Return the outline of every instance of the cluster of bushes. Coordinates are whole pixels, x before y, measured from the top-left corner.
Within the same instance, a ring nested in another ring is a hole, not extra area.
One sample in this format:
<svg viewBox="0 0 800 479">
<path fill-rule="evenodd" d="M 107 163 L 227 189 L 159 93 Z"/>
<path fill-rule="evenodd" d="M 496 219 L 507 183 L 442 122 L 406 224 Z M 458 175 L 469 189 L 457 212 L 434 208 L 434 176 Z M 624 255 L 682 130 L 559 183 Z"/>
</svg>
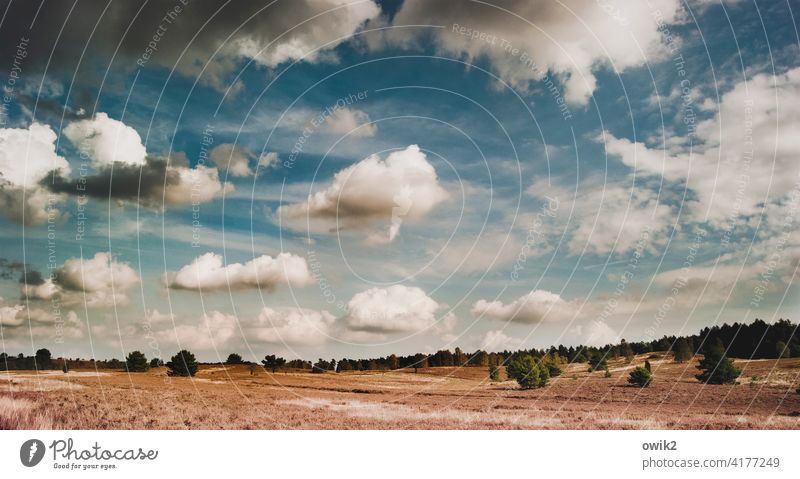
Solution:
<svg viewBox="0 0 800 479">
<path fill-rule="evenodd" d="M 140 351 L 132 351 L 127 355 L 125 363 L 125 370 L 132 373 L 145 372 L 152 368 L 156 368 L 164 366 L 168 367 L 168 375 L 173 376 L 194 376 L 199 368 L 199 364 L 193 354 L 186 350 L 181 350 L 175 355 L 171 357 L 170 361 L 165 363 L 159 358 L 154 358 L 148 361 L 145 355 Z"/>
<path fill-rule="evenodd" d="M 498 353 L 491 353 L 481 350 L 471 353 L 467 353 L 456 347 L 454 351 L 444 349 L 432 354 L 417 354 L 405 356 L 400 356 L 393 354 L 388 356 L 368 359 L 352 359 L 346 358 L 336 361 L 325 361 L 321 360 L 317 363 L 332 365 L 336 364 L 334 369 L 323 368 L 323 370 L 335 370 L 336 372 L 349 371 L 392 370 L 408 368 L 417 370 L 421 368 L 438 367 L 487 367 L 491 364 L 502 364 L 511 357 L 512 352 Z M 313 366 L 306 369 L 312 369 Z"/>
<path fill-rule="evenodd" d="M 727 356 L 721 341 L 717 338 L 713 342 L 703 349 L 703 359 L 700 360 L 697 368 L 701 372 L 694 377 L 700 381 L 707 384 L 736 384 L 738 378 L 741 374 L 741 369 L 735 366 L 734 361 Z M 644 367 L 636 367 L 629 375 L 628 382 L 633 385 L 641 387 L 646 387 L 650 385 L 653 379 L 653 375 L 651 365 L 649 361 L 645 361 Z"/>
<path fill-rule="evenodd" d="M 560 366 L 565 362 L 557 353 L 543 355 L 539 357 L 529 354 L 513 354 L 506 366 L 506 373 L 509 379 L 513 379 L 524 389 L 540 388 L 546 386 L 550 378 L 561 375 L 562 371 Z M 493 369 L 497 367 L 493 365 L 490 369 L 490 378 L 494 380 L 499 379 L 499 370 Z M 497 379 L 491 378 L 493 371 L 497 371 Z"/>
<path fill-rule="evenodd" d="M 51 352 L 47 349 L 42 348 L 36 351 L 34 356 L 26 356 L 21 353 L 16 356 L 9 356 L 6 352 L 0 353 L 0 370 L 39 370 L 54 369 L 56 366 L 53 361 Z"/>
<path fill-rule="evenodd" d="M 21 353 L 17 355 L 9 355 L 5 353 L 0 353 L 0 371 L 9 370 L 51 370 L 92 369 L 123 369 L 125 366 L 125 362 L 114 358 L 106 360 L 85 359 L 75 358 L 53 358 L 48 349 L 38 349 L 34 356 L 26 356 Z"/>
</svg>

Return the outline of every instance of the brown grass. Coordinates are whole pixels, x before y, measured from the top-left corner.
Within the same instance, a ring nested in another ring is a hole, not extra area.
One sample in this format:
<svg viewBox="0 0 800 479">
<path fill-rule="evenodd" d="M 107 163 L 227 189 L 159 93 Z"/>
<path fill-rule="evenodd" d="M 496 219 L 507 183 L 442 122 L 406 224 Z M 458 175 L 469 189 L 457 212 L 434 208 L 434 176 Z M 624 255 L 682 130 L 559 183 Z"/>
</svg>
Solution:
<svg viewBox="0 0 800 479">
<path fill-rule="evenodd" d="M 570 365 L 543 390 L 520 391 L 513 382 L 489 383 L 486 368 L 433 368 L 385 372 L 365 372 L 313 374 L 298 372 L 251 375 L 247 366 L 203 367 L 195 378 L 168 378 L 163 368 L 144 373 L 115 372 L 98 375 L 92 371 L 42 374 L 22 372 L 0 374 L 0 429 L 70 428 L 79 429 L 552 429 L 719 429 L 800 428 L 800 397 L 796 392 L 800 367 L 799 359 L 735 361 L 744 370 L 738 386 L 706 386 L 694 380 L 695 364 L 675 364 L 668 358 L 651 361 L 656 379 L 650 388 L 640 389 L 626 385 L 627 372 L 644 361 L 644 355 L 628 365 L 623 359 L 610 361 L 611 378 L 604 378 L 602 372 L 587 374 L 585 364 Z"/>
<path fill-rule="evenodd" d="M 37 410 L 34 403 L 24 399 L 4 397 L 0 397 L 0 429 L 4 430 L 17 429 L 50 429 L 52 425 L 48 414 L 44 411 Z"/>
</svg>

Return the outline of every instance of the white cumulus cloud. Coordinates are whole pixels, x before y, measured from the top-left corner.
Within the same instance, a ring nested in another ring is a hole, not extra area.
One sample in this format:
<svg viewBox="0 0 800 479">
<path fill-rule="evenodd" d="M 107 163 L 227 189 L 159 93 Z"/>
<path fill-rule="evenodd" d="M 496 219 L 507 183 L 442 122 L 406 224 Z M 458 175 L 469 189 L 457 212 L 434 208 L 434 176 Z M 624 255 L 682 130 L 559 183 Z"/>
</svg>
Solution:
<svg viewBox="0 0 800 479">
<path fill-rule="evenodd" d="M 108 252 L 97 252 L 92 259 L 71 258 L 65 261 L 63 265 L 55 269 L 52 276 L 37 283 L 21 284 L 23 297 L 33 300 L 49 300 L 58 299 L 63 305 L 84 305 L 98 308 L 128 304 L 127 291 L 139 282 L 140 278 L 134 269 L 126 263 L 116 261 Z"/>
<path fill-rule="evenodd" d="M 535 290 L 507 304 L 499 300 L 489 301 L 482 299 L 473 304 L 470 312 L 476 316 L 484 316 L 492 319 L 504 321 L 513 321 L 523 323 L 538 323 L 544 321 L 572 320 L 578 313 L 581 304 L 576 300 L 566 301 L 558 294 L 543 290 Z"/>
<path fill-rule="evenodd" d="M 519 339 L 513 338 L 507 335 L 501 330 L 493 330 L 487 332 L 481 339 L 479 343 L 479 349 L 490 352 L 494 352 L 519 349 L 521 345 L 521 341 Z"/>
<path fill-rule="evenodd" d="M 597 80 L 593 72 L 600 65 L 612 65 L 618 71 L 644 64 L 664 55 L 666 49 L 657 22 L 672 23 L 678 18 L 681 3 L 677 0 L 653 0 L 649 2 L 628 2 L 620 0 L 565 0 L 558 2 L 547 0 L 508 0 L 495 5 L 479 2 L 460 2 L 456 9 L 450 0 L 405 0 L 392 21 L 392 25 L 444 25 L 434 32 L 417 28 L 397 28 L 370 36 L 369 42 L 374 48 L 383 47 L 385 43 L 408 47 L 417 46 L 431 34 L 436 45 L 444 54 L 457 56 L 469 62 L 488 57 L 494 71 L 513 87 L 528 90 L 531 82 L 542 80 L 548 74 L 564 83 L 563 99 L 576 104 L 585 104 L 595 89 Z"/>
<path fill-rule="evenodd" d="M 376 333 L 417 332 L 432 328 L 437 325 L 437 312 L 443 307 L 430 297 L 420 288 L 401 285 L 395 285 L 385 288 L 372 288 L 363 292 L 355 294 L 347 304 L 347 313 L 343 319 L 344 324 L 349 330 Z M 446 322 L 452 321 L 451 316 L 447 316 Z"/>
<path fill-rule="evenodd" d="M 213 311 L 204 315 L 201 322 L 194 324 L 180 324 L 172 328 L 161 330 L 156 333 L 157 338 L 169 343 L 180 344 L 181 347 L 206 351 L 228 346 L 237 334 L 236 316 L 217 311 Z"/>
<path fill-rule="evenodd" d="M 28 128 L 0 128 L 0 207 L 5 215 L 12 221 L 29 225 L 43 224 L 48 218 L 48 209 L 55 220 L 61 215 L 55 208 L 60 200 L 60 195 L 49 194 L 40 184 L 50 171 L 56 170 L 65 174 L 71 171 L 68 162 L 56 153 L 55 144 L 57 137 L 55 133 L 49 126 L 33 122 Z"/>
<path fill-rule="evenodd" d="M 309 196 L 307 201 L 279 207 L 278 214 L 284 225 L 298 230 L 310 224 L 313 231 L 328 232 L 343 229 L 367 230 L 368 234 L 367 241 L 372 244 L 389 242 L 395 239 L 404 221 L 422 218 L 449 196 L 440 184 L 435 170 L 417 145 L 412 145 L 403 150 L 393 152 L 384 160 L 375 154 L 337 173 L 328 187 Z"/>
<path fill-rule="evenodd" d="M 244 263 L 232 263 L 225 266 L 222 255 L 207 252 L 176 272 L 167 274 L 165 280 L 168 288 L 198 291 L 213 291 L 229 289 L 243 289 L 254 288 L 271 289 L 283 284 L 299 287 L 306 286 L 314 281 L 305 258 L 288 253 L 280 253 L 274 258 L 268 255 L 261 256 Z"/>
<path fill-rule="evenodd" d="M 227 143 L 223 143 L 213 148 L 210 153 L 211 160 L 221 169 L 227 169 L 229 175 L 236 177 L 245 177 L 253 174 L 250 164 L 251 155 L 243 148 L 237 145 Z"/>
<path fill-rule="evenodd" d="M 105 113 L 99 112 L 91 119 L 76 121 L 69 124 L 63 131 L 64 135 L 83 153 L 89 156 L 97 166 L 110 165 L 117 162 L 129 165 L 144 165 L 146 156 L 145 148 L 142 144 L 142 139 L 136 130 L 120 121 L 111 118 Z"/>
<path fill-rule="evenodd" d="M 689 217 L 696 222 L 708 222 L 717 227 L 727 227 L 731 218 L 738 219 L 761 213 L 764 202 L 775 204 L 785 201 L 795 185 L 800 167 L 796 159 L 800 156 L 800 140 L 795 133 L 800 127 L 800 67 L 778 75 L 759 74 L 745 82 L 740 82 L 722 96 L 717 114 L 699 123 L 696 130 L 697 137 L 692 150 L 677 151 L 655 147 L 606 134 L 606 149 L 627 165 L 643 175 L 661 177 L 669 181 L 686 185 L 695 196 L 684 205 Z"/>
<path fill-rule="evenodd" d="M 248 338 L 258 341 L 274 344 L 286 344 L 296 346 L 320 345 L 325 343 L 332 333 L 336 318 L 327 311 L 320 311 L 302 308 L 274 308 L 264 307 L 254 322 L 247 323 Z"/>
<path fill-rule="evenodd" d="M 375 135 L 377 131 L 377 127 L 372 123 L 368 114 L 362 110 L 347 108 L 339 108 L 331 115 L 326 118 L 326 130 L 331 133 L 339 135 L 349 135 L 355 137 L 371 137 Z"/>
</svg>

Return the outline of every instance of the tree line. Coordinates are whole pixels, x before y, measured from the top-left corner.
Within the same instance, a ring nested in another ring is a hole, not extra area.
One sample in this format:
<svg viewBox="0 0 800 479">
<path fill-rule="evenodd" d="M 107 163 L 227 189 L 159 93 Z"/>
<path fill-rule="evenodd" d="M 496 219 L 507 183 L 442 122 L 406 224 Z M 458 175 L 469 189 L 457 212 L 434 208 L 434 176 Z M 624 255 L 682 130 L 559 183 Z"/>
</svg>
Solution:
<svg viewBox="0 0 800 479">
<path fill-rule="evenodd" d="M 559 375 L 563 363 L 588 363 L 588 371 L 607 371 L 607 360 L 624 357 L 630 360 L 636 355 L 659 351 L 672 353 L 676 362 L 686 362 L 699 353 L 704 355 L 706 363 L 711 364 L 714 372 L 697 378 L 705 382 L 714 382 L 722 375 L 727 383 L 739 375 L 729 358 L 777 358 L 800 357 L 800 336 L 797 325 L 783 318 L 771 325 L 757 318 L 751 324 L 737 323 L 703 328 L 699 333 L 687 336 L 667 336 L 651 341 L 628 342 L 623 339 L 618 343 L 600 347 L 588 346 L 552 346 L 548 348 L 497 352 L 478 351 L 467 353 L 458 348 L 452 351 L 446 349 L 430 354 L 395 355 L 366 359 L 319 359 L 314 362 L 301 359 L 288 360 L 274 355 L 267 355 L 260 363 L 267 371 L 305 370 L 315 373 L 352 371 L 371 371 L 441 367 L 489 367 L 490 376 L 499 377 L 500 366 L 505 366 L 507 374 L 522 376 L 530 385 L 546 384 L 547 378 Z M 40 348 L 33 356 L 0 354 L 0 370 L 68 369 L 91 367 L 109 369 L 124 369 L 130 372 L 146 371 L 154 367 L 167 366 L 171 375 L 194 376 L 199 364 L 191 352 L 182 350 L 165 363 L 159 358 L 148 359 L 139 351 L 130 352 L 125 360 L 93 360 L 53 358 L 49 350 Z M 232 352 L 224 363 L 256 365 Z M 649 385 L 648 368 L 642 367 L 637 373 L 637 384 Z"/>
</svg>

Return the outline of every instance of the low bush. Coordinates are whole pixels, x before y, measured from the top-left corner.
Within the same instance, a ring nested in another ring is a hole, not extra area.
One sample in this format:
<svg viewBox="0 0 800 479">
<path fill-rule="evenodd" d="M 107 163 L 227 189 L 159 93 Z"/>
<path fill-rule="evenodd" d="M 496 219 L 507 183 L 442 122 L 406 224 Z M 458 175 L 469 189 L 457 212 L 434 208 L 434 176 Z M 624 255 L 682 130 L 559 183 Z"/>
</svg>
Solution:
<svg viewBox="0 0 800 479">
<path fill-rule="evenodd" d="M 636 367 L 630 374 L 628 379 L 628 383 L 636 386 L 643 387 L 648 387 L 652 381 L 652 372 L 644 367 Z"/>
<path fill-rule="evenodd" d="M 506 368 L 506 372 L 509 378 L 516 380 L 519 385 L 524 389 L 530 389 L 544 387 L 547 383 L 550 377 L 547 367 L 540 363 L 530 355 L 525 354 L 514 358 L 510 361 Z"/>
</svg>

